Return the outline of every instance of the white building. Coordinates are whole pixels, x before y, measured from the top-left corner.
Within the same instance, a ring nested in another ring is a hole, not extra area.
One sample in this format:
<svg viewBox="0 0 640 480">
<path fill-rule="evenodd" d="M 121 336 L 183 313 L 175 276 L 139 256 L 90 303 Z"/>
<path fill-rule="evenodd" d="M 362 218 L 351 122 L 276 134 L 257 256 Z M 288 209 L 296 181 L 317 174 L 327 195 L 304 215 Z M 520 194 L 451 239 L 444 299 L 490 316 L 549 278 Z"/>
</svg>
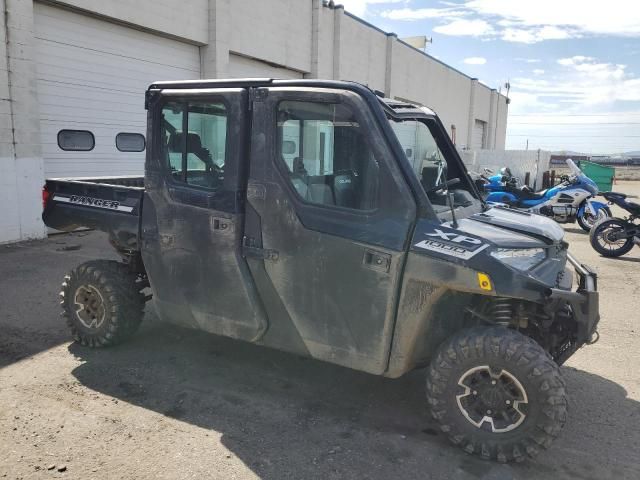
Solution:
<svg viewBox="0 0 640 480">
<path fill-rule="evenodd" d="M 459 147 L 504 149 L 507 112 L 506 98 L 470 77 L 344 11 L 343 7 L 329 7 L 319 0 L 65 0 L 58 1 L 0 0 L 5 13 L 0 28 L 5 41 L 0 63 L 0 201 L 3 207 L 0 217 L 0 243 L 45 236 L 46 230 L 41 221 L 41 190 L 45 177 L 142 174 L 145 153 L 122 152 L 115 146 L 117 133 L 145 133 L 144 90 L 154 80 L 239 77 L 324 78 L 359 81 L 396 98 L 433 107 L 454 134 Z M 59 146 L 66 138 L 64 130 L 91 132 L 95 144 L 90 151 L 64 151 Z"/>
</svg>

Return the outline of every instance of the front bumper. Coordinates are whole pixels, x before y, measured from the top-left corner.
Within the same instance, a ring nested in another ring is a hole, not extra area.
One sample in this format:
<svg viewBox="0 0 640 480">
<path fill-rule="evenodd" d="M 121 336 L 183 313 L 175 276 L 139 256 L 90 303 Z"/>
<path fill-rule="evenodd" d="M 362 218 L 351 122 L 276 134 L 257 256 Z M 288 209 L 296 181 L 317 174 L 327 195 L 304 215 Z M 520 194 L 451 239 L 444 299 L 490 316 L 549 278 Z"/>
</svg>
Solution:
<svg viewBox="0 0 640 480">
<path fill-rule="evenodd" d="M 597 339 L 597 326 L 600 318 L 599 309 L 599 298 L 597 288 L 597 274 L 589 267 L 581 263 L 567 252 L 567 259 L 573 267 L 578 277 L 578 289 L 574 291 L 557 288 L 552 288 L 549 298 L 552 303 L 561 302 L 566 302 L 571 308 L 573 316 L 577 326 L 576 333 L 576 337 L 571 349 L 563 353 L 562 359 L 558 359 L 558 363 L 562 363 L 579 348 L 586 343 L 594 343 Z"/>
</svg>

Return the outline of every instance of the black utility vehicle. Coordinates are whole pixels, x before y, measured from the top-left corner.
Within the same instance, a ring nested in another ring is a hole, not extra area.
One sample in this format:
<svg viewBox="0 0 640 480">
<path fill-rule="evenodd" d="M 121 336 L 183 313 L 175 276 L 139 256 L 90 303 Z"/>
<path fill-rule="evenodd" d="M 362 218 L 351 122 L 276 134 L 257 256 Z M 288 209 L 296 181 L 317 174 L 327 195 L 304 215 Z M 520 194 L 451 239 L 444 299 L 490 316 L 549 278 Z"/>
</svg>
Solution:
<svg viewBox="0 0 640 480">
<path fill-rule="evenodd" d="M 437 116 L 428 109 L 383 98 L 360 84 L 313 80 L 253 80 L 157 82 L 147 90 L 148 144 L 144 178 L 53 179 L 46 181 L 44 219 L 47 225 L 63 231 L 86 227 L 107 231 L 123 262 L 93 260 L 73 269 L 62 284 L 62 308 L 75 341 L 94 347 L 113 345 L 134 333 L 141 320 L 149 285 L 160 318 L 217 334 L 285 350 L 378 375 L 396 377 L 427 364 L 427 403 L 434 417 L 452 441 L 470 453 L 504 462 L 535 455 L 557 436 L 566 419 L 567 399 L 559 365 L 594 337 L 599 316 L 595 274 L 570 256 L 561 228 L 550 219 L 506 209 L 486 207 Z"/>
</svg>

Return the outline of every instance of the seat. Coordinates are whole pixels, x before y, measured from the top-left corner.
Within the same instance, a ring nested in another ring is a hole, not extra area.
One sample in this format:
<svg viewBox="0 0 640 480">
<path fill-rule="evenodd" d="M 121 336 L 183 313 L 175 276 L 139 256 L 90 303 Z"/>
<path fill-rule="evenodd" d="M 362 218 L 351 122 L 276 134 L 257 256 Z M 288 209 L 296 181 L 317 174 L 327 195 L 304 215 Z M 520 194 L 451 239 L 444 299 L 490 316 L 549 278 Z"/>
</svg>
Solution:
<svg viewBox="0 0 640 480">
<path fill-rule="evenodd" d="M 640 204 L 633 202 L 631 202 L 627 201 L 626 203 L 630 210 L 630 214 L 631 213 L 634 215 L 640 215 Z"/>
<path fill-rule="evenodd" d="M 187 152 L 196 154 L 201 153 L 202 149 L 202 145 L 200 137 L 197 133 L 191 132 L 187 132 Z M 170 152 L 182 152 L 184 136 L 182 131 L 176 131 L 171 134 L 167 144 Z"/>
<path fill-rule="evenodd" d="M 309 190 L 307 185 L 302 178 L 294 176 L 291 177 L 291 182 L 297 192 L 302 198 L 306 200 L 308 196 L 308 190 Z"/>
<path fill-rule="evenodd" d="M 192 132 L 187 132 L 186 145 L 186 152 L 194 155 L 203 162 L 208 170 L 220 169 L 214 163 L 211 155 L 208 149 L 203 146 L 199 134 Z M 178 153 L 182 152 L 184 139 L 184 135 L 182 131 L 176 131 L 171 134 L 167 143 L 168 150 L 174 153 Z"/>
<path fill-rule="evenodd" d="M 343 172 L 339 173 L 336 173 L 333 181 L 334 185 L 334 192 L 336 205 L 344 207 L 354 208 L 356 201 L 356 188 L 354 176 L 352 172 Z"/>
<path fill-rule="evenodd" d="M 309 174 L 308 173 L 304 164 L 303 160 L 299 157 L 295 157 L 293 160 L 292 165 L 292 173 L 295 175 L 302 176 L 306 176 Z"/>
<path fill-rule="evenodd" d="M 322 183 L 315 183 L 308 185 L 308 194 L 307 199 L 314 203 L 328 205 L 334 205 L 335 203 L 333 198 L 333 194 L 330 186 Z"/>
<path fill-rule="evenodd" d="M 435 182 L 436 182 L 439 169 L 437 165 L 427 165 L 422 168 L 421 175 L 421 183 L 425 191 L 429 191 L 435 187 Z"/>
<path fill-rule="evenodd" d="M 613 192 L 604 192 L 603 191 L 602 196 L 609 201 L 622 200 L 626 199 L 627 195 L 623 193 Z"/>
<path fill-rule="evenodd" d="M 514 189 L 513 192 L 515 194 L 522 200 L 538 200 L 543 199 L 548 190 L 549 189 L 545 189 L 538 192 L 532 192 L 527 190 L 519 189 Z"/>
</svg>

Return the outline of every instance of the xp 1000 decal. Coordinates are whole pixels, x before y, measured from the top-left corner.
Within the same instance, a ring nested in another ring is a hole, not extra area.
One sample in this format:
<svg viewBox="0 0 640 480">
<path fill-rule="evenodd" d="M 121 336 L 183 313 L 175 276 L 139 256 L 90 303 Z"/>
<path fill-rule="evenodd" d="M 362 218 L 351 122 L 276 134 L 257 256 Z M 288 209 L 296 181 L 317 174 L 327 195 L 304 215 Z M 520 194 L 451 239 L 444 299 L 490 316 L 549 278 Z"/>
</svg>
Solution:
<svg viewBox="0 0 640 480">
<path fill-rule="evenodd" d="M 458 258 L 464 260 L 468 260 L 489 246 L 490 245 L 477 238 L 461 234 L 460 232 L 441 225 L 426 224 L 421 226 L 415 231 L 414 240 L 420 240 L 412 246 L 414 250 L 426 250 L 448 256 Z"/>
</svg>

